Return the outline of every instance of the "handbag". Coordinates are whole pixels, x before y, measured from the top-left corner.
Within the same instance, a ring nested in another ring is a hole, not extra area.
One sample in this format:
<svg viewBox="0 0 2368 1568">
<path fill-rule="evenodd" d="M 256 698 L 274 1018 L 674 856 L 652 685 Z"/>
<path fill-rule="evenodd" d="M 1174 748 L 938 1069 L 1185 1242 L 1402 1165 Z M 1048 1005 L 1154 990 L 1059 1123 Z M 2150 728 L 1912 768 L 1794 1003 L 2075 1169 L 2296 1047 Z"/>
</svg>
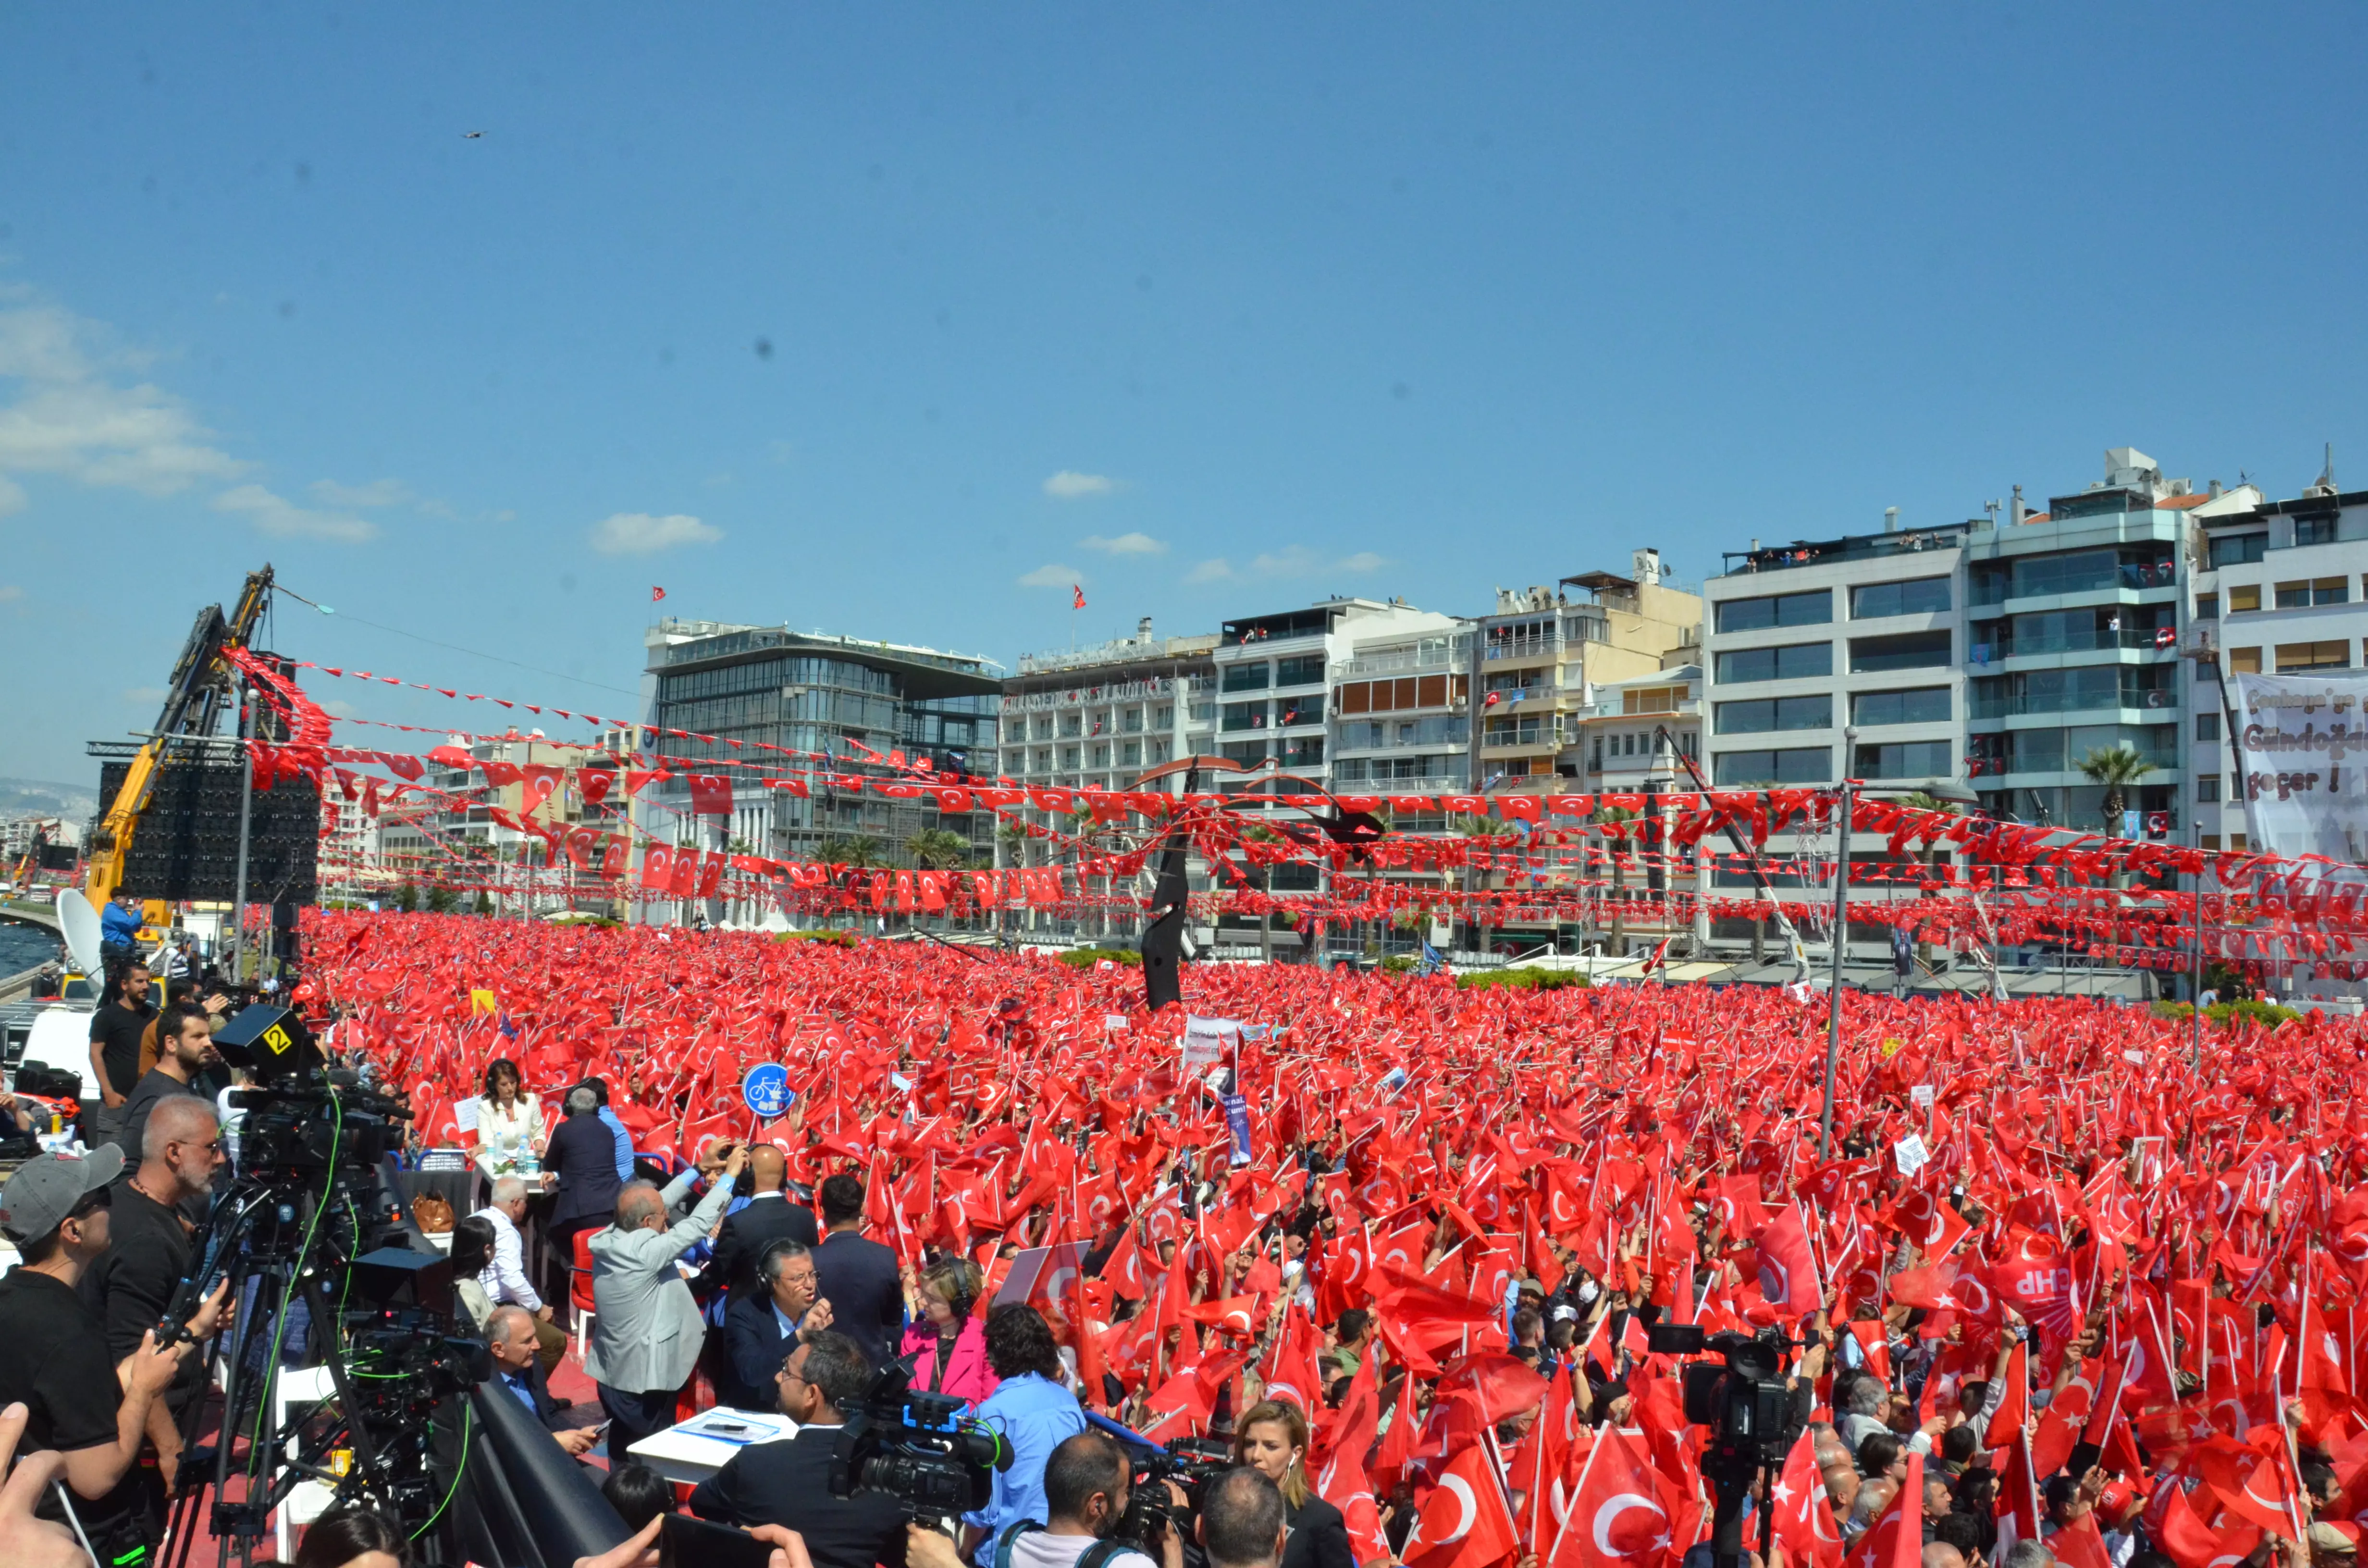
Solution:
<svg viewBox="0 0 2368 1568">
<path fill-rule="evenodd" d="M 413 1218 L 419 1230 L 425 1234 L 439 1234 L 452 1232 L 456 1223 L 453 1207 L 449 1199 L 435 1192 L 423 1192 L 415 1197 L 412 1203 Z"/>
</svg>

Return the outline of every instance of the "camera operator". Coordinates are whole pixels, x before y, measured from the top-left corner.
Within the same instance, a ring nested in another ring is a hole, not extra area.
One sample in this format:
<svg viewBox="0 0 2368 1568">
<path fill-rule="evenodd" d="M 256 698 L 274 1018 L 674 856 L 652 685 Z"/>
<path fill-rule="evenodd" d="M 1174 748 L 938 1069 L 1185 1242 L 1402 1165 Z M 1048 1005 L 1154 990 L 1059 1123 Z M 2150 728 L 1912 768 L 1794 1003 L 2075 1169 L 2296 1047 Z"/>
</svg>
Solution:
<svg viewBox="0 0 2368 1568">
<path fill-rule="evenodd" d="M 23 1165 L 0 1189 L 0 1232 L 15 1244 L 23 1261 L 0 1282 L 0 1406 L 21 1402 L 28 1411 L 24 1441 L 33 1449 L 56 1449 L 64 1455 L 64 1480 L 76 1497 L 81 1525 L 104 1561 L 131 1568 L 145 1562 L 150 1544 L 137 1486 L 123 1484 L 139 1454 L 151 1408 L 176 1375 L 188 1346 L 157 1347 L 150 1330 L 128 1358 L 111 1355 L 103 1324 L 76 1293 L 83 1275 L 109 1247 L 109 1184 L 122 1168 L 120 1152 L 104 1147 L 85 1157 L 47 1153 Z M 219 1289 L 188 1325 L 192 1335 L 210 1335 L 221 1315 L 224 1291 Z M 36 1511 L 43 1518 L 63 1519 L 52 1491 Z"/>
<path fill-rule="evenodd" d="M 1197 1526 L 1198 1540 L 1212 1568 L 1280 1568 L 1287 1551 L 1287 1542 L 1297 1535 L 1287 1524 L 1287 1503 L 1281 1490 L 1262 1471 L 1246 1466 L 1231 1471 L 1208 1487 L 1202 1500 Z"/>
<path fill-rule="evenodd" d="M 778 1408 L 800 1425 L 796 1436 L 785 1442 L 753 1444 L 740 1449 L 716 1475 L 699 1484 L 689 1499 L 690 1511 L 700 1517 L 742 1527 L 780 1524 L 802 1537 L 816 1568 L 903 1568 L 906 1558 L 904 1511 L 894 1498 L 877 1493 L 835 1497 L 829 1484 L 831 1461 L 847 1410 L 860 1407 L 872 1381 L 872 1369 L 851 1339 L 826 1330 L 795 1345 L 777 1373 Z"/>
<path fill-rule="evenodd" d="M 1118 1443 L 1098 1432 L 1087 1431 L 1067 1437 L 1053 1449 L 1043 1470 L 1042 1487 L 1050 1519 L 1042 1525 L 1022 1517 L 996 1534 L 991 1553 L 982 1551 L 979 1568 L 1162 1568 L 1144 1553 L 1109 1539 L 1127 1511 L 1131 1492 L 1132 1467 Z M 1177 1531 L 1169 1528 L 1162 1546 L 1166 1568 L 1182 1568 L 1182 1543 Z"/>
<path fill-rule="evenodd" d="M 142 1157 L 137 1168 L 113 1189 L 108 1220 L 110 1244 L 80 1282 L 80 1296 L 104 1324 L 108 1358 L 115 1361 L 133 1353 L 164 1315 L 190 1259 L 193 1233 L 179 1206 L 208 1192 L 215 1174 L 224 1164 L 214 1106 L 188 1093 L 152 1099 L 142 1114 Z M 179 1426 L 191 1403 L 204 1393 L 203 1358 L 192 1356 L 149 1418 L 148 1431 L 156 1447 L 162 1494 L 172 1490 L 180 1455 Z M 150 1503 L 161 1510 L 163 1496 L 153 1494 Z"/>
</svg>

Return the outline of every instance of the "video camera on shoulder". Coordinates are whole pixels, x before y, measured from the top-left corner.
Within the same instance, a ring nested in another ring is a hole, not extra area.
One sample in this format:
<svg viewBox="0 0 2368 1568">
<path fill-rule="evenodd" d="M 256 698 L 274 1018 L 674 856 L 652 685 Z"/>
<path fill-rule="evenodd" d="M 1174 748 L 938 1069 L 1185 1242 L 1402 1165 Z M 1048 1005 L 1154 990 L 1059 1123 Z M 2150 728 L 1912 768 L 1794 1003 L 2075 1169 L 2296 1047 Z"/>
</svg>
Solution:
<svg viewBox="0 0 2368 1568">
<path fill-rule="evenodd" d="M 1647 1331 L 1648 1347 L 1656 1355 L 1699 1355 L 1708 1351 L 1719 1353 L 1722 1362 L 1696 1361 L 1682 1368 L 1683 1412 L 1688 1422 L 1711 1428 L 1712 1439 L 1702 1469 L 1709 1474 L 1714 1466 L 1739 1473 L 1782 1464 L 1800 1430 L 1793 1393 L 1785 1378 L 1786 1353 L 1797 1344 L 1771 1326 L 1752 1336 L 1728 1330 L 1706 1336 L 1699 1324 L 1655 1324 Z"/>
<path fill-rule="evenodd" d="M 909 1387 L 914 1358 L 906 1357 L 880 1370 L 859 1409 L 848 1415 L 834 1449 L 829 1473 L 830 1491 L 840 1499 L 869 1492 L 894 1497 L 910 1522 L 937 1525 L 986 1506 L 992 1493 L 992 1472 L 1009 1470 L 1014 1454 L 998 1431 L 958 1415 L 966 1401 L 955 1396 L 912 1392 Z"/>
<path fill-rule="evenodd" d="M 1129 1504 L 1110 1538 L 1157 1560 L 1165 1533 L 1171 1528 L 1186 1531 L 1201 1506 L 1208 1486 L 1237 1463 L 1229 1446 L 1218 1438 L 1182 1437 L 1156 1449 L 1144 1447 L 1139 1436 L 1121 1444 L 1131 1466 Z M 1167 1483 L 1172 1482 L 1185 1495 L 1180 1505 L 1170 1494 Z"/>
</svg>

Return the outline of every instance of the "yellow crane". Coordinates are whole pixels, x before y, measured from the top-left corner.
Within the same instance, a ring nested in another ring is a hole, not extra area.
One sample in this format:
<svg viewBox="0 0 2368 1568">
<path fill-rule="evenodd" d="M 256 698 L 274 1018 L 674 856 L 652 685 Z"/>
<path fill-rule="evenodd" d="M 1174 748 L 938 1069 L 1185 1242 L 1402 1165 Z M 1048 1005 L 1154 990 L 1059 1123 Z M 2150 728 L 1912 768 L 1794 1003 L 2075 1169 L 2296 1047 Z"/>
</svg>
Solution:
<svg viewBox="0 0 2368 1568">
<path fill-rule="evenodd" d="M 273 569 L 268 563 L 249 574 L 233 610 L 226 616 L 219 603 L 200 610 L 172 676 L 160 719 L 131 761 L 120 788 L 108 805 L 85 860 L 85 892 L 94 906 L 102 907 L 120 890 L 135 829 L 153 795 L 160 767 L 174 739 L 212 735 L 221 718 L 235 702 L 235 676 L 224 650 L 245 647 L 267 603 L 273 583 Z"/>
</svg>

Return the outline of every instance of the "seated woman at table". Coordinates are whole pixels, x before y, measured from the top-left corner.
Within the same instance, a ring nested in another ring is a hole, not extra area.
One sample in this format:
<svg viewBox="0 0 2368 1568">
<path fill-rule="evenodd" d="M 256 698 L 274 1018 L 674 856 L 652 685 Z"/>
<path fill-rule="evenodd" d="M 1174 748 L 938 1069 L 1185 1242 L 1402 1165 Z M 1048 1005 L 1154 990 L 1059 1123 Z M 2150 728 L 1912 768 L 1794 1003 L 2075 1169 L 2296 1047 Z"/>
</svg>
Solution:
<svg viewBox="0 0 2368 1568">
<path fill-rule="evenodd" d="M 540 1157 L 546 1144 L 542 1113 L 537 1096 L 523 1091 L 519 1070 L 513 1061 L 496 1058 L 486 1068 L 484 1095 L 477 1100 L 477 1165 L 487 1177 L 518 1172 L 521 1161 L 528 1156 Z"/>
<path fill-rule="evenodd" d="M 450 1255 L 456 1299 L 468 1315 L 473 1327 L 482 1333 L 495 1305 L 478 1277 L 494 1262 L 495 1236 L 492 1221 L 480 1215 L 471 1215 L 455 1224 Z"/>
</svg>

